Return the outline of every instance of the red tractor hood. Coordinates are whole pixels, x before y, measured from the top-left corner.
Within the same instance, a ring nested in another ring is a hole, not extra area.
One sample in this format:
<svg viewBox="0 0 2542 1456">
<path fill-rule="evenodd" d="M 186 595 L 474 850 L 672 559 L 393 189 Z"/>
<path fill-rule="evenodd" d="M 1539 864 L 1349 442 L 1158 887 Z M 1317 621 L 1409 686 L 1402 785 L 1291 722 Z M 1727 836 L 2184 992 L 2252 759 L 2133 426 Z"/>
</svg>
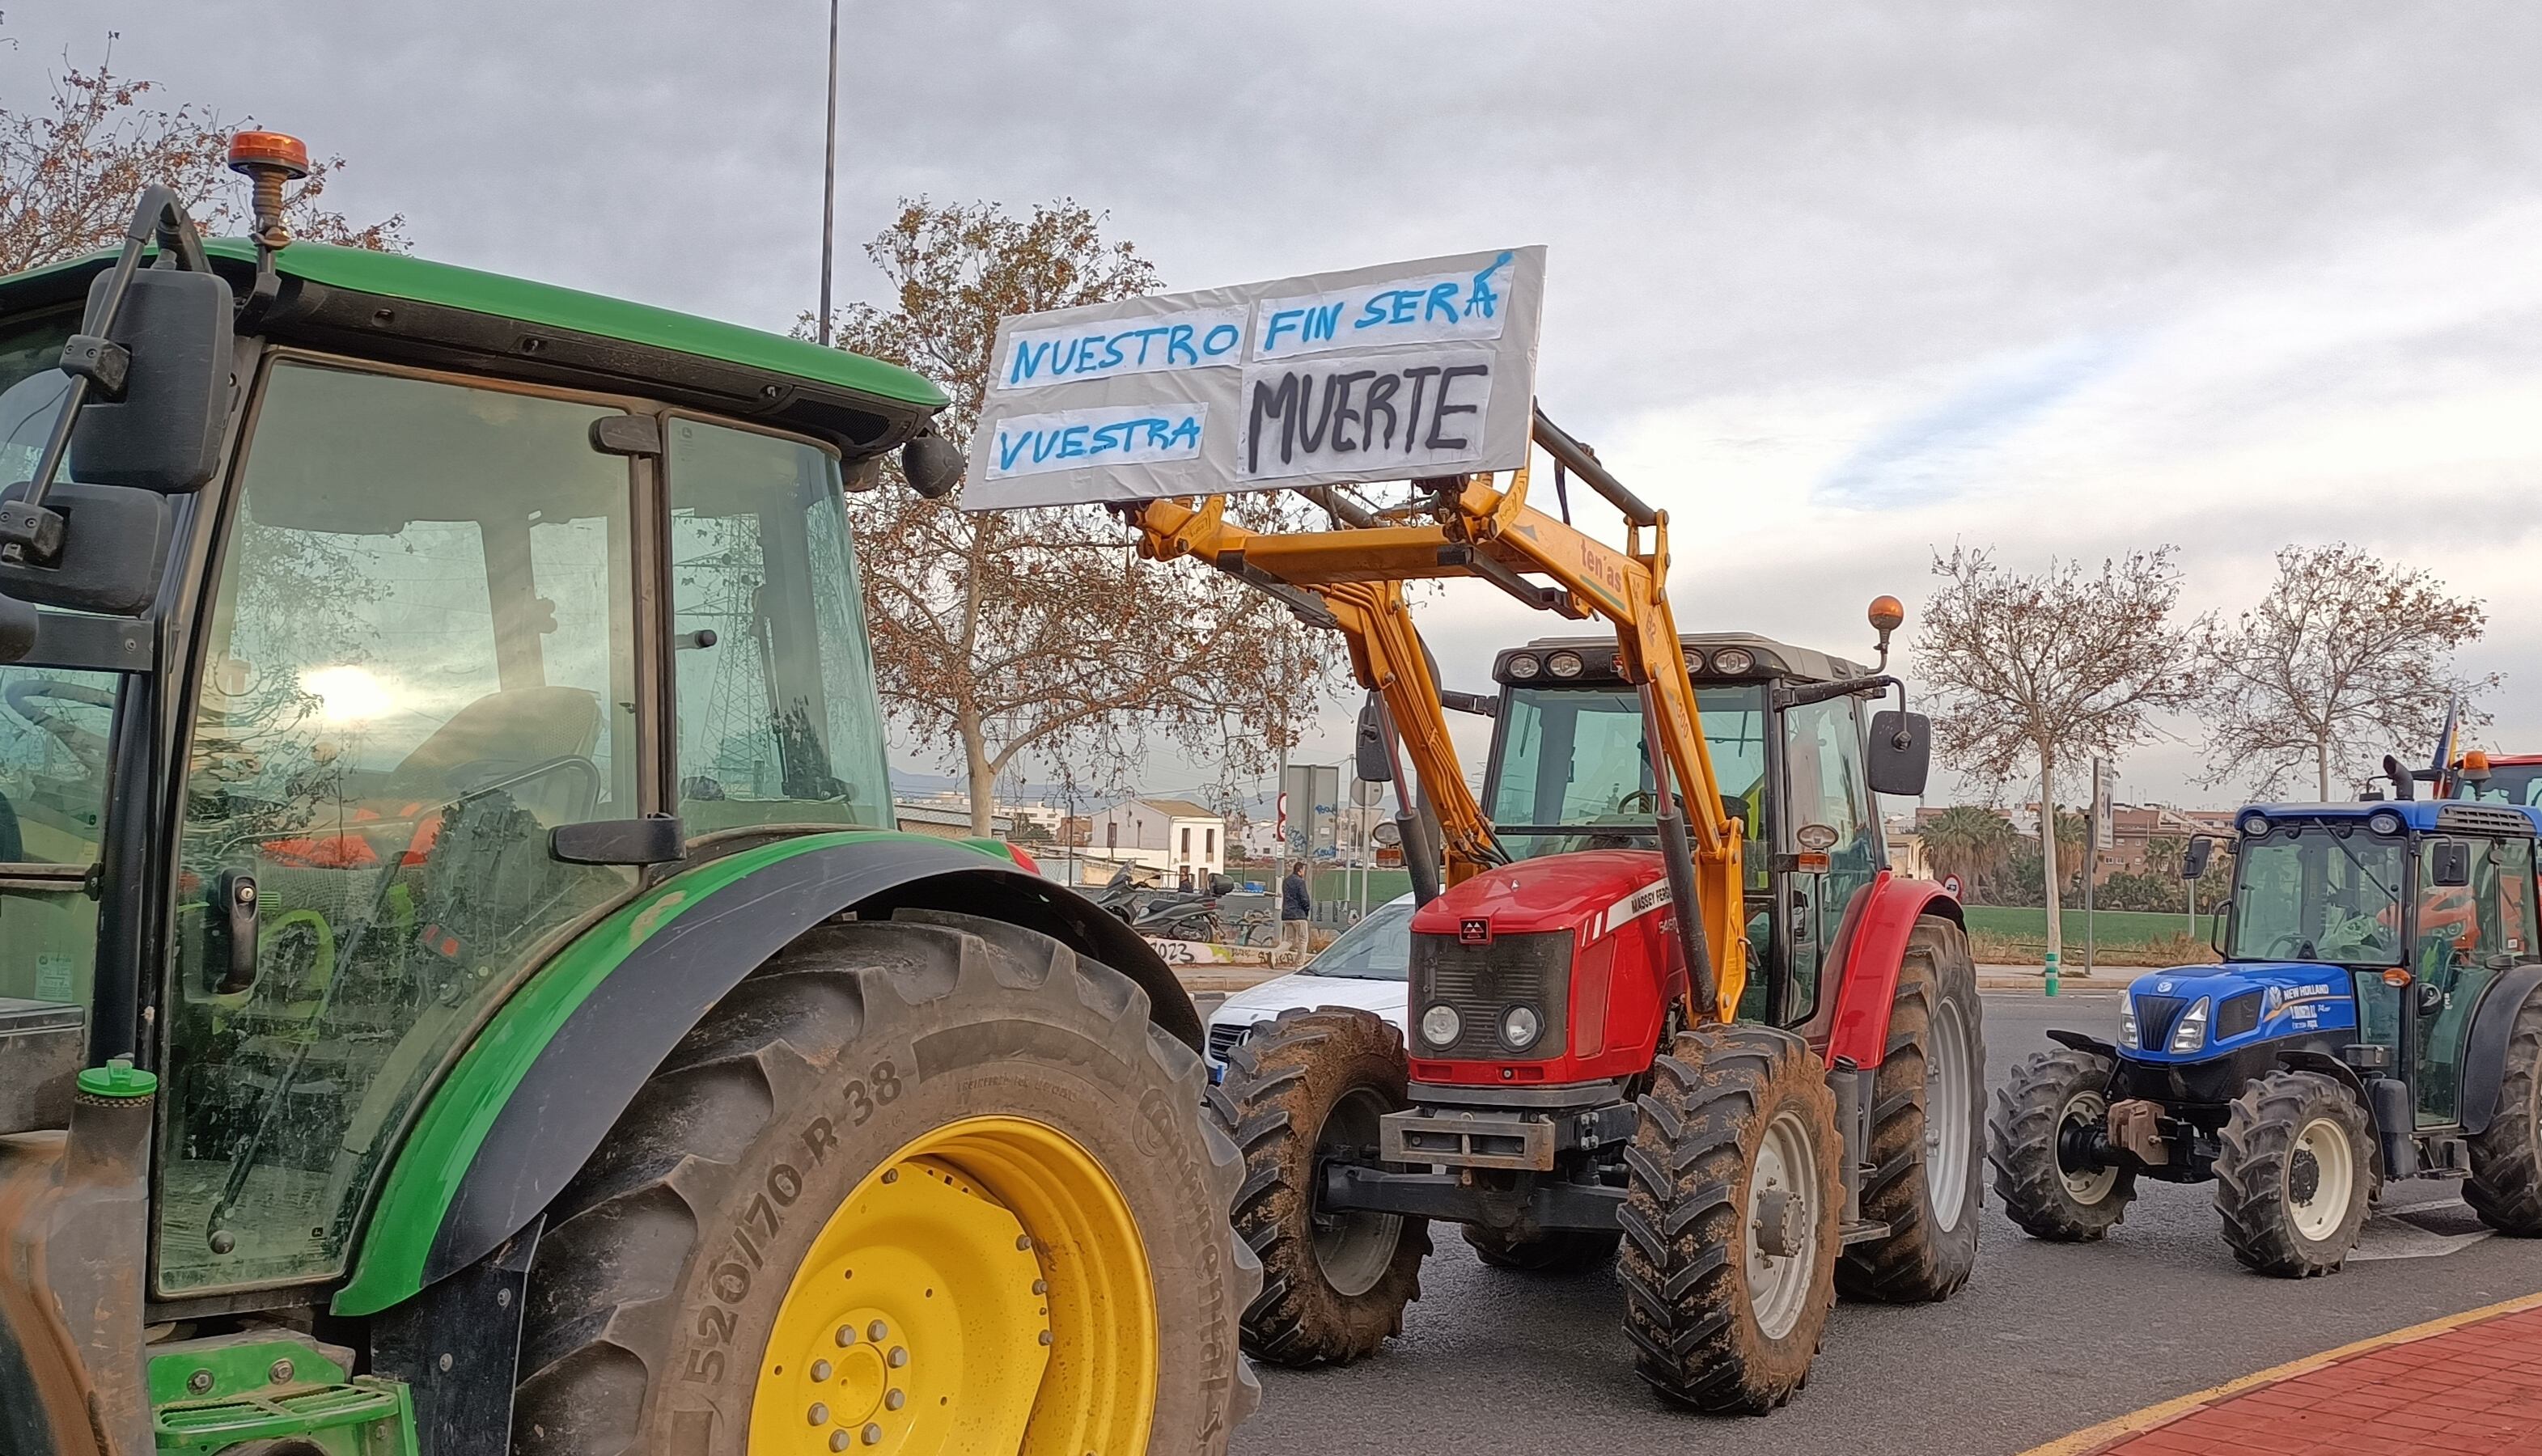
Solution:
<svg viewBox="0 0 2542 1456">
<path fill-rule="evenodd" d="M 1665 910 L 1670 899 L 1664 858 L 1652 850 L 1612 849 L 1583 851 L 1521 861 L 1472 876 L 1417 910 L 1410 924 L 1413 932 L 1445 935 L 1469 942 L 1508 934 L 1576 929 L 1580 948 L 1642 916 Z"/>
</svg>

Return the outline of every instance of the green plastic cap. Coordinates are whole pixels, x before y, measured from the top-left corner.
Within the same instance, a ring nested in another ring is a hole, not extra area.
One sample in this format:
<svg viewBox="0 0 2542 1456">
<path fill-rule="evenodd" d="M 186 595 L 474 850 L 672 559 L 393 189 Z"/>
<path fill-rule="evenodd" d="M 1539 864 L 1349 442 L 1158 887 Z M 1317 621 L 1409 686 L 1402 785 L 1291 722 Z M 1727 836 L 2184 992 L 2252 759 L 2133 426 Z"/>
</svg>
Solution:
<svg viewBox="0 0 2542 1456">
<path fill-rule="evenodd" d="M 104 1066 L 84 1069 L 77 1074 L 76 1085 L 80 1094 L 94 1097 L 115 1099 L 138 1099 L 155 1095 L 159 1080 L 153 1073 L 135 1068 L 129 1057 L 116 1057 Z"/>
</svg>

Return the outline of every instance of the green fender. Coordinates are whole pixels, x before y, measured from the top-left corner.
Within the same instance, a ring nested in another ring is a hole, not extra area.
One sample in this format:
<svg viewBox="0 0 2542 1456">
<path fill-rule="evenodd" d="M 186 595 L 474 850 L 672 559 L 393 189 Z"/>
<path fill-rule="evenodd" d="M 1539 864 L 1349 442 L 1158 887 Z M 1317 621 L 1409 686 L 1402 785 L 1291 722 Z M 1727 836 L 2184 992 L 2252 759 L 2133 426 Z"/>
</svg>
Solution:
<svg viewBox="0 0 2542 1456">
<path fill-rule="evenodd" d="M 805 835 L 718 857 L 662 882 L 566 945 L 499 1008 L 428 1100 L 396 1152 L 357 1248 L 351 1278 L 332 1300 L 337 1315 L 377 1314 L 486 1255 L 539 1214 L 587 1158 L 662 1057 L 741 978 L 810 927 L 848 908 L 929 907 L 989 914 L 1032 926 L 1132 977 L 1148 991 L 1156 1024 L 1199 1050 L 1200 1018 L 1168 966 L 1125 924 L 1075 893 L 1022 871 L 1009 855 L 963 842 L 878 830 Z"/>
</svg>

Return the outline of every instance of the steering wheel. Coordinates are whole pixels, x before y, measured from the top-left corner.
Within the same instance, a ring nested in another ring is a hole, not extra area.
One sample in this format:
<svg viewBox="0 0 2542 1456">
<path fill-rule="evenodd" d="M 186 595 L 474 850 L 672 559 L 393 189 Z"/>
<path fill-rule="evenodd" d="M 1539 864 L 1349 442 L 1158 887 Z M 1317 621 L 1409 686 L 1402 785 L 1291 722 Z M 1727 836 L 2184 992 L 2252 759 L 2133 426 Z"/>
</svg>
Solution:
<svg viewBox="0 0 2542 1456">
<path fill-rule="evenodd" d="M 57 740 L 92 774 L 104 770 L 110 745 L 107 736 L 78 722 L 52 703 L 68 703 L 112 710 L 116 702 L 113 692 L 87 685 L 40 678 L 26 678 L 10 682 L 0 690 L 0 698 L 14 715 Z"/>
<path fill-rule="evenodd" d="M 2298 956 L 2304 943 L 2303 938 L 2298 932 L 2287 932 L 2275 937 L 2264 954 L 2265 959 L 2277 960 L 2291 959 Z"/>
<path fill-rule="evenodd" d="M 1628 792 L 1618 800 L 1616 808 L 1618 813 L 1648 813 L 1656 815 L 1658 811 L 1658 797 L 1656 791 L 1651 789 L 1641 789 Z M 1673 801 L 1682 804 L 1682 800 L 1676 800 L 1673 794 Z"/>
</svg>

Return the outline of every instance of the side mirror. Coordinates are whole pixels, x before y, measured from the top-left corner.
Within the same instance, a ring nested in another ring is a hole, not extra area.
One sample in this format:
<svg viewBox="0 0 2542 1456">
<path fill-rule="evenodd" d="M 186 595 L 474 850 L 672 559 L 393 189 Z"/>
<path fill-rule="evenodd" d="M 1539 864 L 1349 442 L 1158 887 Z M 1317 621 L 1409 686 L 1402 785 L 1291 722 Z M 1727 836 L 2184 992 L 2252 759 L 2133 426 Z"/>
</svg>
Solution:
<svg viewBox="0 0 2542 1456">
<path fill-rule="evenodd" d="M 2180 872 L 2182 880 L 2193 881 L 2204 877 L 2209 865 L 2214 845 L 2213 837 L 2203 835 L 2194 835 L 2184 848 Z"/>
<path fill-rule="evenodd" d="M 2430 842 L 2431 879 L 2434 885 L 2441 888 L 2467 887 L 2471 881 L 2470 845 L 2465 840 L 2438 839 Z"/>
<path fill-rule="evenodd" d="M 107 341 L 125 354 L 120 390 L 105 390 L 85 403 L 67 455 L 67 477 L 86 484 L 119 486 L 165 494 L 191 493 L 208 481 L 216 468 L 226 419 L 232 356 L 233 295 L 228 285 L 212 273 L 152 267 L 133 272 Z M 112 269 L 102 272 L 89 289 L 90 318 L 98 316 L 114 275 Z M 71 350 L 101 343 L 84 335 L 72 339 Z"/>
<path fill-rule="evenodd" d="M 1391 783 L 1393 776 L 1393 768 L 1386 739 L 1386 725 L 1382 700 L 1372 692 L 1359 713 L 1355 742 L 1355 774 L 1363 782 Z"/>
<path fill-rule="evenodd" d="M 1380 822 L 1371 828 L 1369 837 L 1372 843 L 1383 848 L 1398 848 L 1402 841 L 1401 828 L 1396 822 L 1388 820 Z"/>
<path fill-rule="evenodd" d="M 1866 771 L 1870 787 L 1877 793 L 1917 797 L 1924 791 L 1929 774 L 1931 744 L 1931 721 L 1923 714 L 1892 709 L 1873 714 L 1867 743 Z"/>
<path fill-rule="evenodd" d="M 29 603 L 126 617 L 141 615 L 154 600 L 170 538 L 170 507 L 163 496 L 150 490 L 112 485 L 57 483 L 45 496 L 46 508 L 60 514 L 64 524 L 61 550 L 52 565 L 0 562 L 0 592 Z M 23 500 L 28 488 L 24 481 L 0 491 L 0 501 Z"/>
</svg>

